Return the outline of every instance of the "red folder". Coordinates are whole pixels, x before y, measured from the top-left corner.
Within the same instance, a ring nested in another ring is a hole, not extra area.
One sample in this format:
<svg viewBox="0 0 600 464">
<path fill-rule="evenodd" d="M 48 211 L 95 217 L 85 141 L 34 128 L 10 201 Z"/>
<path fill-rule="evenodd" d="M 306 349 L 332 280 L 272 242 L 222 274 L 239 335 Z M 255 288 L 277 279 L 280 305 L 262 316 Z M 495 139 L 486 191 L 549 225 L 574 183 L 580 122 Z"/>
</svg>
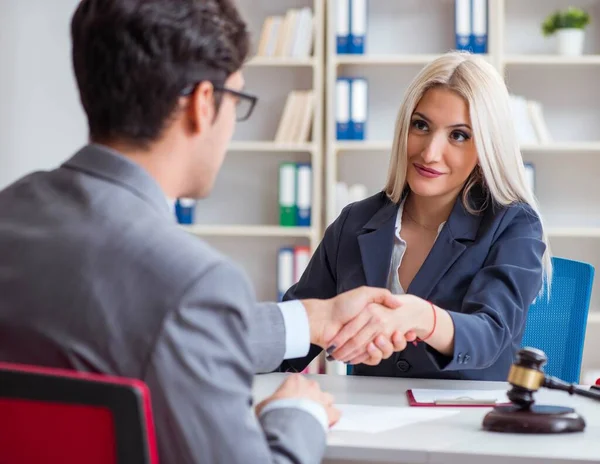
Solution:
<svg viewBox="0 0 600 464">
<path fill-rule="evenodd" d="M 406 390 L 406 394 L 409 406 L 414 407 L 481 407 L 485 407 L 492 408 L 496 406 L 506 405 L 511 403 L 478 403 L 471 400 L 467 401 L 463 400 L 456 400 L 456 402 L 445 401 L 442 403 L 420 403 L 415 400 L 412 390 Z"/>
</svg>

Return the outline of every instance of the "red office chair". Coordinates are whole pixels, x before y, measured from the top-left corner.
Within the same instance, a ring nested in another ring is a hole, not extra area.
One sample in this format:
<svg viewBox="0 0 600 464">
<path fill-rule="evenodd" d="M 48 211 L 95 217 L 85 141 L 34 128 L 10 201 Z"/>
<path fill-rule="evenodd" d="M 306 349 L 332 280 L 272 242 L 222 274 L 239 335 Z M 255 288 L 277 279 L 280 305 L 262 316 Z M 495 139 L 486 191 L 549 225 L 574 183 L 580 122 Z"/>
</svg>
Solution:
<svg viewBox="0 0 600 464">
<path fill-rule="evenodd" d="M 159 464 L 148 387 L 141 381 L 56 369 L 0 363 L 0 463 L 21 464 Z"/>
</svg>

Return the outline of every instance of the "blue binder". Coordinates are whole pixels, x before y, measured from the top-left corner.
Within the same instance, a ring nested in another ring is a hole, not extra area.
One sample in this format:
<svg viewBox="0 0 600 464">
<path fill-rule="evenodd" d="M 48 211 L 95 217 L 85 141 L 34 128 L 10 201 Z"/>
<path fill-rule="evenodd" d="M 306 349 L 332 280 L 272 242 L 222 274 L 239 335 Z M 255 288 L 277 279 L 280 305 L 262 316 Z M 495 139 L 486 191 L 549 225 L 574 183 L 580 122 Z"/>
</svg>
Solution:
<svg viewBox="0 0 600 464">
<path fill-rule="evenodd" d="M 296 213 L 296 225 L 307 227 L 311 225 L 312 184 L 312 167 L 310 163 L 297 163 L 296 176 L 296 202 L 297 206 Z"/>
<path fill-rule="evenodd" d="M 351 140 L 350 113 L 350 105 L 351 101 L 350 92 L 350 79 L 339 76 L 336 82 L 335 101 L 336 133 L 336 140 Z"/>
<path fill-rule="evenodd" d="M 354 140 L 365 140 L 367 118 L 368 98 L 368 84 L 366 79 L 362 78 L 352 78 L 350 84 L 350 102 L 351 138 Z"/>
<path fill-rule="evenodd" d="M 350 0 L 336 0 L 336 42 L 337 54 L 345 54 L 349 53 L 350 41 Z"/>
<path fill-rule="evenodd" d="M 488 45 L 488 0 L 471 0 L 471 7 L 472 29 L 471 43 L 472 53 L 483 54 L 487 53 Z"/>
<path fill-rule="evenodd" d="M 455 47 L 457 50 L 472 51 L 472 13 L 471 0 L 455 0 L 455 40 L 456 42 Z"/>
<path fill-rule="evenodd" d="M 350 13 L 350 38 L 349 53 L 354 54 L 365 54 L 365 44 L 367 29 L 367 0 L 351 0 Z"/>
</svg>

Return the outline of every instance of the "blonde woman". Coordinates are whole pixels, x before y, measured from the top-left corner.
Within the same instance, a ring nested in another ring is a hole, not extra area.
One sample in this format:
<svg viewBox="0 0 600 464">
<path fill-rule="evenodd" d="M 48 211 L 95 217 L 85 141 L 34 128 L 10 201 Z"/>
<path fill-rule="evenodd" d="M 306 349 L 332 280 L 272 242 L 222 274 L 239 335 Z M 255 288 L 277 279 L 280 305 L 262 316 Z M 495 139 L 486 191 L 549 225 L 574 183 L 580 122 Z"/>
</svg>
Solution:
<svg viewBox="0 0 600 464">
<path fill-rule="evenodd" d="M 505 380 L 515 352 L 520 346 L 528 308 L 551 274 L 550 253 L 537 203 L 526 184 L 523 162 L 510 112 L 508 91 L 500 75 L 482 57 L 453 51 L 437 59 L 424 68 L 409 86 L 397 119 L 387 182 L 382 192 L 346 207 L 329 228 L 300 281 L 287 292 L 285 299 L 329 298 L 349 289 L 364 285 L 387 288 L 401 296 L 402 305 L 394 311 L 374 310 L 358 318 L 337 336 L 328 350 L 329 358 L 353 364 L 353 373 L 361 375 L 490 380 Z M 391 354 L 390 340 L 376 335 L 376 325 L 367 326 L 368 318 L 378 320 L 385 334 L 414 342 L 376 366 L 361 365 L 376 351 Z M 285 362 L 281 370 L 302 370 L 320 351 L 313 346 L 307 357 Z M 360 336 L 349 342 L 346 334 L 364 325 Z M 372 341 L 367 352 L 356 349 L 362 339 Z"/>
</svg>

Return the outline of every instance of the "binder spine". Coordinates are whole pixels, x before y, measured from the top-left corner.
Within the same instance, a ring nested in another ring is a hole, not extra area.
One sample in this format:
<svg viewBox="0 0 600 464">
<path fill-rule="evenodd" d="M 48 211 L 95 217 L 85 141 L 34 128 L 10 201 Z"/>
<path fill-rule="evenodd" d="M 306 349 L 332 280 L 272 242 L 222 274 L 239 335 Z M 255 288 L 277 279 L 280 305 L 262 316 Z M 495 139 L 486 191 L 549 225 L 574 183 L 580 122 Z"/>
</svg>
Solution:
<svg viewBox="0 0 600 464">
<path fill-rule="evenodd" d="M 298 163 L 297 166 L 297 215 L 296 226 L 311 226 L 311 221 L 312 188 L 312 168 L 310 163 Z"/>
<path fill-rule="evenodd" d="M 367 27 L 367 0 L 351 0 L 350 13 L 350 46 L 349 53 L 354 54 L 365 54 L 365 46 Z"/>
<path fill-rule="evenodd" d="M 351 83 L 350 93 L 351 103 L 350 115 L 351 119 L 351 136 L 353 140 L 365 140 L 366 125 L 367 119 L 368 95 L 368 84 L 365 78 L 354 78 Z"/>
<path fill-rule="evenodd" d="M 488 0 L 471 0 L 472 4 L 472 32 L 473 32 L 471 40 L 473 53 L 482 54 L 487 53 L 488 47 Z"/>
<path fill-rule="evenodd" d="M 456 50 L 472 51 L 471 36 L 471 0 L 455 0 L 455 24 Z"/>
<path fill-rule="evenodd" d="M 336 136 L 337 140 L 351 140 L 350 125 L 350 79 L 339 77 L 336 83 L 336 93 L 335 97 L 336 113 Z"/>
<path fill-rule="evenodd" d="M 281 163 L 279 170 L 279 195 L 280 217 L 280 226 L 296 226 L 296 200 L 295 196 L 296 167 L 294 163 Z"/>
<path fill-rule="evenodd" d="M 349 30 L 350 24 L 350 0 L 336 0 L 336 48 L 337 54 L 345 54 L 349 53 L 350 39 L 350 34 Z"/>
<path fill-rule="evenodd" d="M 281 247 L 278 252 L 277 275 L 277 281 L 278 301 L 282 301 L 284 295 L 287 291 L 294 283 L 293 279 L 294 275 L 294 250 L 290 247 Z"/>
</svg>

